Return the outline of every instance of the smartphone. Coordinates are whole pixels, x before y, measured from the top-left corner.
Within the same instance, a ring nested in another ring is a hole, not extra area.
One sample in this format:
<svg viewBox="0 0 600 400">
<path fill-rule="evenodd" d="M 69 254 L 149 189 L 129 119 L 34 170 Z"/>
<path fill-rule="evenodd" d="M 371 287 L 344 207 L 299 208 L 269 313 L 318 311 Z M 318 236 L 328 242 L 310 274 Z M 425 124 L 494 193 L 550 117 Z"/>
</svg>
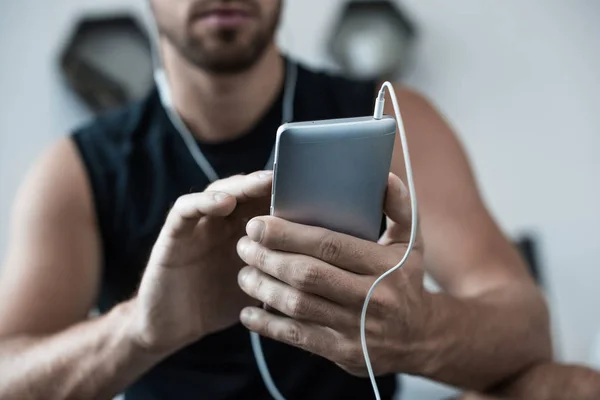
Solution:
<svg viewBox="0 0 600 400">
<path fill-rule="evenodd" d="M 385 195 L 396 133 L 396 122 L 392 117 L 386 116 L 378 120 L 371 117 L 326 120 L 284 124 L 278 129 L 274 161 L 274 177 L 271 202 L 271 215 L 301 224 L 321 227 L 371 241 L 379 240 Z"/>
</svg>

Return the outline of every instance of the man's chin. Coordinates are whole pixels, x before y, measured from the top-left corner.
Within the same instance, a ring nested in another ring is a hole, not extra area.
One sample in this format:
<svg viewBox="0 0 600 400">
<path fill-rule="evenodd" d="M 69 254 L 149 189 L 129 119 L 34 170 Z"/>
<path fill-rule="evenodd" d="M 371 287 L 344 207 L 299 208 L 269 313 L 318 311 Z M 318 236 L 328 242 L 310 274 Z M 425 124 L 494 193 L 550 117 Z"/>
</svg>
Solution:
<svg viewBox="0 0 600 400">
<path fill-rule="evenodd" d="M 236 74 L 244 72 L 250 69 L 257 64 L 267 49 L 268 45 L 262 46 L 258 46 L 247 43 L 233 43 L 229 44 L 223 43 L 208 46 L 196 52 L 197 57 L 194 57 L 196 66 L 210 73 L 217 74 Z"/>
<path fill-rule="evenodd" d="M 188 41 L 187 46 L 180 48 L 187 59 L 201 69 L 213 74 L 236 74 L 244 72 L 253 67 L 261 58 L 267 50 L 271 41 L 270 37 L 263 37 L 257 34 L 241 36 L 238 34 L 230 37 L 220 36 L 221 37 L 206 36 L 201 40 L 192 38 Z"/>
<path fill-rule="evenodd" d="M 222 57 L 205 57 L 197 66 L 210 73 L 220 75 L 230 75 L 243 73 L 251 69 L 258 61 L 259 57 L 255 56 L 229 56 L 225 57 L 221 56 Z"/>
</svg>

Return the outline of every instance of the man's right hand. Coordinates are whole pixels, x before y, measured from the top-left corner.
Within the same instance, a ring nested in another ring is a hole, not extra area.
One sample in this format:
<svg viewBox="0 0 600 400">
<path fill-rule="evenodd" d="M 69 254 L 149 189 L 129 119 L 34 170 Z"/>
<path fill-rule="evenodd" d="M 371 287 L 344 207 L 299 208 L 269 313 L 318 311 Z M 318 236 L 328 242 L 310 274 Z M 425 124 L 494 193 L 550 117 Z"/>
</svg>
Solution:
<svg viewBox="0 0 600 400">
<path fill-rule="evenodd" d="M 186 195 L 179 198 L 171 210 L 155 244 L 137 296 L 132 302 L 132 332 L 134 339 L 149 350 L 159 352 L 173 352 L 209 334 L 226 328 L 238 322 L 240 310 L 256 302 L 245 295 L 237 284 L 237 275 L 243 263 L 236 254 L 236 243 L 244 235 L 246 222 L 255 216 L 268 214 L 272 180 L 272 173 L 263 171 L 244 176 L 236 176 L 215 182 L 203 192 Z"/>
<path fill-rule="evenodd" d="M 267 213 L 272 179 L 269 173 L 263 180 L 256 174 L 216 182 L 203 193 L 182 197 L 170 212 L 153 250 L 137 295 L 129 301 L 117 305 L 104 315 L 91 319 L 87 317 L 96 300 L 101 282 L 102 249 L 101 236 L 94 210 L 93 191 L 75 143 L 67 137 L 49 151 L 30 173 L 18 194 L 7 260 L 2 267 L 0 283 L 0 399 L 111 399 L 166 357 L 188 344 L 238 321 L 239 311 L 250 302 L 238 288 L 237 275 L 242 263 L 235 250 L 238 239 L 243 235 L 247 219 Z"/>
</svg>

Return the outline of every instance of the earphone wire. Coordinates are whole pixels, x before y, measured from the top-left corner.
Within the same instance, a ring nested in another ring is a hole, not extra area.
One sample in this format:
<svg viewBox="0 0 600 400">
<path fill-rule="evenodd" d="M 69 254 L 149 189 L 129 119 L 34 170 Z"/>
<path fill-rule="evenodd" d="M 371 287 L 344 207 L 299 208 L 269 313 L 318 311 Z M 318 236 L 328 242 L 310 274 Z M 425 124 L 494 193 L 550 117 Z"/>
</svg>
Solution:
<svg viewBox="0 0 600 400">
<path fill-rule="evenodd" d="M 366 320 L 369 303 L 376 288 L 385 278 L 399 269 L 405 264 L 416 242 L 418 222 L 417 202 L 412 169 L 404 125 L 393 85 L 389 82 L 385 82 L 382 86 L 376 101 L 375 118 L 381 119 L 382 115 L 386 87 L 388 90 L 393 104 L 398 132 L 400 137 L 405 164 L 411 208 L 411 219 L 410 238 L 405 253 L 399 263 L 377 278 L 369 290 L 365 299 L 361 313 L 360 326 L 361 345 L 366 366 L 376 400 L 381 399 L 377 383 L 369 355 L 366 337 Z M 161 101 L 171 122 L 182 138 L 191 155 L 210 181 L 214 182 L 220 178 L 210 163 L 201 151 L 193 136 L 173 106 L 167 78 L 160 54 L 158 25 L 151 12 L 148 1 L 147 9 L 151 35 L 153 39 L 151 46 L 151 54 L 154 72 L 154 77 Z M 284 91 L 282 110 L 282 124 L 294 121 L 294 102 L 297 83 L 298 67 L 291 59 L 287 59 L 286 79 Z M 262 348 L 260 336 L 254 332 L 250 332 L 251 345 L 260 374 L 268 391 L 275 400 L 285 400 L 272 379 Z M 265 169 L 272 168 L 275 149 L 274 147 Z"/>
<path fill-rule="evenodd" d="M 163 66 L 159 43 L 160 37 L 157 23 L 151 12 L 149 1 L 147 4 L 146 11 L 150 33 L 153 40 L 151 40 L 151 56 L 154 73 L 154 78 L 161 101 L 170 121 L 182 138 L 189 152 L 198 166 L 205 174 L 211 183 L 220 179 L 213 167 L 202 152 L 194 137 L 184 122 L 175 109 L 171 94 L 167 76 Z M 294 106 L 298 76 L 298 65 L 289 57 L 285 57 L 286 63 L 286 69 L 283 98 L 282 107 L 282 124 L 294 121 Z M 274 145 L 270 155 L 264 170 L 272 169 L 275 151 L 275 146 Z"/>
<path fill-rule="evenodd" d="M 146 2 L 147 7 L 144 8 L 151 37 L 151 55 L 154 73 L 154 78 L 161 101 L 169 119 L 182 138 L 189 152 L 199 167 L 211 182 L 218 180 L 219 176 L 201 151 L 192 134 L 176 111 L 172 101 L 169 85 L 160 54 L 158 25 L 150 9 L 150 3 Z M 294 121 L 294 107 L 298 75 L 298 65 L 286 56 L 286 73 L 282 109 L 282 124 Z M 250 332 L 250 341 L 259 372 L 268 391 L 275 400 L 285 400 L 274 382 L 269 370 L 262 347 L 260 336 L 254 332 Z M 274 146 L 265 169 L 271 169 L 273 165 L 275 150 Z"/>
<path fill-rule="evenodd" d="M 409 243 L 403 256 L 398 264 L 388 270 L 377 278 L 370 288 L 363 304 L 360 322 L 360 329 L 361 345 L 366 366 L 376 400 L 380 400 L 381 398 L 369 354 L 366 336 L 366 320 L 369 303 L 376 288 L 384 279 L 402 267 L 408 259 L 416 241 L 418 229 L 418 208 L 412 168 L 405 129 L 396 94 L 392 83 L 385 81 L 379 92 L 376 102 L 374 118 L 381 119 L 383 111 L 385 98 L 385 89 L 388 89 L 393 105 L 398 131 L 400 137 L 404 160 L 411 208 L 411 222 Z"/>
</svg>

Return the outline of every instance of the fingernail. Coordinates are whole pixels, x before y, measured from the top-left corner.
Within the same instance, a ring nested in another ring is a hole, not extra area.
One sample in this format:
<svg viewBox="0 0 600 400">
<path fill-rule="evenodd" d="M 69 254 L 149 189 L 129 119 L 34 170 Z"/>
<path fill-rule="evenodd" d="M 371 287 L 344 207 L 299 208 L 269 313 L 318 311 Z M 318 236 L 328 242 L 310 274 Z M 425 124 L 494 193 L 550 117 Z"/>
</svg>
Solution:
<svg viewBox="0 0 600 400">
<path fill-rule="evenodd" d="M 242 310 L 240 314 L 240 321 L 244 324 L 249 324 L 253 318 L 254 314 L 253 310 L 248 308 L 246 308 Z"/>
<path fill-rule="evenodd" d="M 239 271 L 238 276 L 238 282 L 240 286 L 241 287 L 246 286 L 247 281 L 249 274 L 247 270 L 245 269 L 243 269 Z"/>
<path fill-rule="evenodd" d="M 272 171 L 262 171 L 258 173 L 258 178 L 264 180 L 270 179 L 272 177 L 273 173 Z"/>
<path fill-rule="evenodd" d="M 215 202 L 221 202 L 225 200 L 228 196 L 226 193 L 220 192 L 218 192 L 213 194 L 213 198 Z"/>
<path fill-rule="evenodd" d="M 255 242 L 260 243 L 263 239 L 265 228 L 265 223 L 260 220 L 254 219 L 247 224 L 246 229 L 249 238 Z"/>
<path fill-rule="evenodd" d="M 242 256 L 246 254 L 248 249 L 248 245 L 247 240 L 246 238 L 242 238 L 238 241 L 237 245 L 237 249 L 238 255 Z"/>
</svg>

